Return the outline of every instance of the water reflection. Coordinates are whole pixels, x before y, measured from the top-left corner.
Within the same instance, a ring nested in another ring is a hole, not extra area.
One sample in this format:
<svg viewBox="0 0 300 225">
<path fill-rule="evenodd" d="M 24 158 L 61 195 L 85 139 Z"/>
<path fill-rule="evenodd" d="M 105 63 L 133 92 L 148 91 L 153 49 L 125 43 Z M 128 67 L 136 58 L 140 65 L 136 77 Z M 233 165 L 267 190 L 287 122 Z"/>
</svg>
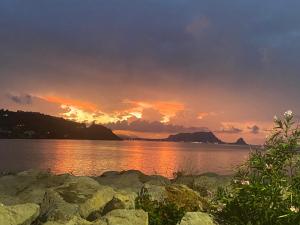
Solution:
<svg viewBox="0 0 300 225">
<path fill-rule="evenodd" d="M 214 172 L 222 174 L 232 173 L 232 171 L 235 166 L 244 162 L 248 155 L 249 147 L 198 144 L 190 143 L 149 142 L 135 141 L 87 141 L 65 140 L 0 140 L 0 170 L 22 170 L 31 168 L 42 169 L 50 169 L 56 173 L 63 173 L 70 172 L 77 175 L 98 175 L 105 171 L 112 170 L 119 170 L 137 169 L 149 174 L 155 173 L 171 177 L 173 172 L 182 169 L 192 172 Z"/>
</svg>

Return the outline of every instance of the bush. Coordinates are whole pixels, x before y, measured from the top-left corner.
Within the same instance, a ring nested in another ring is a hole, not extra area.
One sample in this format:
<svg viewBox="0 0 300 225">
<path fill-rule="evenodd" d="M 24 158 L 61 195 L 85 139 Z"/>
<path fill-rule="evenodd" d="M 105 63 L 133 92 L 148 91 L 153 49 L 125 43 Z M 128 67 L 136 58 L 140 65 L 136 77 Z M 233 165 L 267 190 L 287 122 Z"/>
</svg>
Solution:
<svg viewBox="0 0 300 225">
<path fill-rule="evenodd" d="M 139 196 L 136 200 L 136 206 L 138 209 L 142 209 L 147 212 L 148 212 L 149 218 L 149 225 L 175 225 L 179 222 L 180 222 L 182 218 L 185 214 L 186 212 L 184 208 L 180 208 L 175 204 L 166 200 L 161 202 L 156 201 L 152 201 L 147 193 L 144 193 L 139 195 Z"/>
<path fill-rule="evenodd" d="M 293 112 L 289 111 L 284 114 L 283 118 L 274 118 L 275 126 L 263 149 L 251 153 L 249 159 L 246 164 L 242 166 L 234 177 L 228 188 L 219 190 L 217 201 L 218 207 L 216 211 L 221 223 L 231 225 L 295 225 L 300 224 L 300 215 L 299 211 L 300 203 L 300 161 L 298 147 L 298 143 L 300 135 L 300 130 L 294 122 Z"/>
</svg>

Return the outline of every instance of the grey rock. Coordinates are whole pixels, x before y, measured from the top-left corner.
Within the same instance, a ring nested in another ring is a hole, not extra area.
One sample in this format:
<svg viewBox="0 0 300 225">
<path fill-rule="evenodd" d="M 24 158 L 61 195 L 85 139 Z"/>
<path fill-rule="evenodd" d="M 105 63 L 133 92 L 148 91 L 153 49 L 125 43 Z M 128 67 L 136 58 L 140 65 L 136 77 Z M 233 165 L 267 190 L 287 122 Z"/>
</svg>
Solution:
<svg viewBox="0 0 300 225">
<path fill-rule="evenodd" d="M 108 213 L 102 220 L 102 221 L 106 222 L 107 225 L 148 225 L 148 213 L 147 213 L 142 210 L 133 210 L 121 209 L 117 209 L 119 210 L 114 210 Z"/>
<path fill-rule="evenodd" d="M 147 183 L 143 186 L 141 193 L 141 195 L 148 195 L 149 199 L 152 201 L 156 201 L 160 202 L 167 198 L 167 192 L 165 186 L 160 186 L 154 185 Z"/>
<path fill-rule="evenodd" d="M 113 199 L 106 204 L 103 210 L 102 214 L 104 215 L 113 210 L 118 209 L 135 209 L 135 200 L 137 196 L 138 195 L 134 192 L 130 192 L 120 191 L 114 195 Z"/>
<path fill-rule="evenodd" d="M 79 215 L 83 218 L 87 218 L 91 214 L 97 211 L 101 211 L 108 202 L 112 200 L 113 196 L 115 195 L 115 191 L 110 187 L 105 186 L 101 185 L 93 179 L 88 177 L 71 177 L 62 185 L 54 188 L 48 189 L 46 193 L 45 197 L 41 206 L 42 211 L 41 216 L 45 222 L 47 220 L 55 221 L 62 220 L 66 221 L 69 220 L 75 216 L 79 216 Z"/>
<path fill-rule="evenodd" d="M 76 204 L 69 203 L 64 200 L 57 192 L 52 189 L 49 189 L 45 194 L 44 199 L 41 205 L 41 210 L 40 219 L 42 222 L 51 221 L 59 221 L 59 220 L 63 221 L 67 221 L 74 217 L 75 215 L 79 215 L 79 206 Z"/>
<path fill-rule="evenodd" d="M 209 173 L 205 174 L 196 176 L 184 176 L 176 178 L 173 182 L 175 184 L 183 184 L 196 191 L 202 196 L 207 196 L 211 197 L 215 194 L 219 187 L 223 187 L 228 185 L 230 183 L 231 177 L 229 176 L 221 176 L 216 174 Z"/>
<path fill-rule="evenodd" d="M 74 217 L 70 219 L 67 222 L 66 220 L 62 221 L 49 221 L 43 224 L 44 225 L 94 225 L 94 224 L 79 217 L 75 216 Z"/>
<path fill-rule="evenodd" d="M 213 220 L 211 216 L 209 214 L 201 212 L 189 212 L 185 214 L 185 215 L 182 219 L 180 223 L 177 224 L 179 225 L 216 225 Z"/>
<path fill-rule="evenodd" d="M 32 203 L 41 204 L 45 193 L 47 188 L 54 187 L 63 184 L 70 175 L 53 175 L 49 172 L 34 170 L 30 170 L 19 173 L 15 175 L 11 175 L 0 177 L 0 191 L 1 195 L 10 196 L 10 201 L 5 201 L 9 204 L 14 204 L 13 198 L 21 204 L 24 203 Z"/>
<path fill-rule="evenodd" d="M 144 184 L 140 181 L 140 177 L 144 175 L 140 172 L 134 171 L 127 171 L 125 172 L 121 172 L 116 175 L 102 176 L 94 178 L 100 183 L 100 184 L 110 186 L 116 189 L 131 191 L 138 193 L 139 193 L 143 185 Z"/>
<path fill-rule="evenodd" d="M 171 181 L 167 178 L 159 175 L 155 175 L 147 176 L 146 175 L 140 178 L 140 179 L 142 183 L 145 183 L 153 185 L 163 186 L 170 185 L 171 183 Z"/>
<path fill-rule="evenodd" d="M 29 204 L 25 204 L 10 206 L 5 206 L 1 204 L 0 205 L 0 224 L 3 225 L 29 225 L 34 221 L 35 221 L 39 214 L 40 208 L 37 204 L 31 204 L 27 203 Z"/>
</svg>

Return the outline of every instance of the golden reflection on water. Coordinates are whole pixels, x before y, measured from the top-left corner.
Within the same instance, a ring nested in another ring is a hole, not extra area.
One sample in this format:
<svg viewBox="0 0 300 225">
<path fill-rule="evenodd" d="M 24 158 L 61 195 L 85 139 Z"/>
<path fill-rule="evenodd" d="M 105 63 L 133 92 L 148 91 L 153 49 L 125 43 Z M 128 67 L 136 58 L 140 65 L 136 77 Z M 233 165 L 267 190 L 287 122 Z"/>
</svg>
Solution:
<svg viewBox="0 0 300 225">
<path fill-rule="evenodd" d="M 112 170 L 119 171 L 133 169 L 140 170 L 147 174 L 153 174 L 155 173 L 171 177 L 174 171 L 183 170 L 193 173 L 214 172 L 222 174 L 228 174 L 233 172 L 234 167 L 244 162 L 248 156 L 249 151 L 248 147 L 213 145 L 189 143 L 155 142 L 131 141 L 103 141 L 59 140 L 41 140 L 37 141 L 27 140 L 20 140 L 18 141 L 8 141 L 0 142 L 0 152 L 3 157 L 0 160 L 1 169 L 26 169 L 30 168 L 39 169 L 49 169 L 56 173 L 72 173 L 76 175 L 99 175 L 105 171 Z M 9 151 L 3 150 L 9 148 Z"/>
</svg>

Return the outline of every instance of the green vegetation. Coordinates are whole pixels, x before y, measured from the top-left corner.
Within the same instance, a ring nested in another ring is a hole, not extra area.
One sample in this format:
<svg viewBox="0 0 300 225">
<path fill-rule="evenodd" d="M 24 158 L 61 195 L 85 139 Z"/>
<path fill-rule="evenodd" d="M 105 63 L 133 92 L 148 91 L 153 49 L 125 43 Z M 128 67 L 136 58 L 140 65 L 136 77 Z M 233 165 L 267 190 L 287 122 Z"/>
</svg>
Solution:
<svg viewBox="0 0 300 225">
<path fill-rule="evenodd" d="M 165 201 L 159 202 L 155 200 L 151 200 L 149 195 L 146 193 L 144 193 L 139 195 L 139 196 L 136 200 L 136 206 L 138 209 L 142 209 L 147 212 L 148 212 L 149 220 L 149 225 L 175 225 L 179 222 L 180 222 L 182 218 L 185 214 L 187 210 L 183 207 L 179 207 L 174 203 L 169 201 Z"/>
<path fill-rule="evenodd" d="M 294 121 L 294 117 L 291 111 L 287 111 L 282 118 L 274 117 L 275 126 L 271 134 L 267 140 L 264 149 L 253 152 L 246 164 L 242 166 L 234 177 L 231 184 L 227 187 L 219 190 L 217 198 L 217 206 L 215 210 L 221 224 L 236 225 L 295 225 L 300 224 L 300 215 L 299 211 L 300 205 L 300 166 L 299 147 L 298 143 L 300 136 L 300 130 L 298 126 Z"/>
</svg>

